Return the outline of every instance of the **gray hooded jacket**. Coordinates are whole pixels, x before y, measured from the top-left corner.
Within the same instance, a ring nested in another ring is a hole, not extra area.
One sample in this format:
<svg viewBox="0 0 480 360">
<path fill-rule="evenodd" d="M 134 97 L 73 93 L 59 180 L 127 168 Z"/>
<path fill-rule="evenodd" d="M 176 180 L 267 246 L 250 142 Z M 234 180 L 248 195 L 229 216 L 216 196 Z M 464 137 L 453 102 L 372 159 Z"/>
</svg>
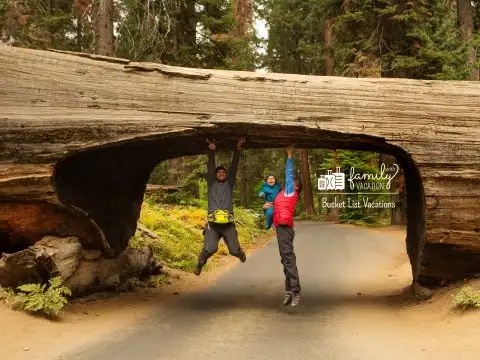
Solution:
<svg viewBox="0 0 480 360">
<path fill-rule="evenodd" d="M 208 195 L 208 213 L 211 213 L 216 210 L 227 210 L 233 213 L 233 203 L 232 199 L 233 195 L 233 189 L 235 182 L 239 159 L 240 151 L 236 150 L 234 154 L 230 168 L 227 173 L 227 179 L 222 183 L 217 180 L 215 170 L 216 169 L 215 162 L 215 151 L 210 151 L 208 155 L 207 173 Z"/>
</svg>

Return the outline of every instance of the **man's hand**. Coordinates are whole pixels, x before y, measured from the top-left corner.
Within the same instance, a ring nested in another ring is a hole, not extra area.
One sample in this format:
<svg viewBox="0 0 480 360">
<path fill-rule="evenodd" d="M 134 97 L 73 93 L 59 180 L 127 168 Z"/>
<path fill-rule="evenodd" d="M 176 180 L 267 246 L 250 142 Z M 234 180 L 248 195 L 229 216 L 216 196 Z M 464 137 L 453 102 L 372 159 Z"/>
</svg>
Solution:
<svg viewBox="0 0 480 360">
<path fill-rule="evenodd" d="M 263 209 L 266 210 L 268 208 L 269 208 L 273 207 L 273 203 L 271 202 L 267 202 L 263 205 Z"/>
<path fill-rule="evenodd" d="M 292 158 L 293 149 L 293 145 L 289 145 L 286 149 L 287 154 L 288 158 Z"/>
<path fill-rule="evenodd" d="M 215 139 L 212 141 L 211 141 L 207 138 L 206 140 L 209 144 L 209 149 L 212 150 L 216 150 L 216 146 Z"/>
<path fill-rule="evenodd" d="M 241 150 L 242 147 L 245 142 L 245 137 L 241 137 L 239 138 L 238 139 L 237 145 L 236 147 L 238 151 Z"/>
</svg>

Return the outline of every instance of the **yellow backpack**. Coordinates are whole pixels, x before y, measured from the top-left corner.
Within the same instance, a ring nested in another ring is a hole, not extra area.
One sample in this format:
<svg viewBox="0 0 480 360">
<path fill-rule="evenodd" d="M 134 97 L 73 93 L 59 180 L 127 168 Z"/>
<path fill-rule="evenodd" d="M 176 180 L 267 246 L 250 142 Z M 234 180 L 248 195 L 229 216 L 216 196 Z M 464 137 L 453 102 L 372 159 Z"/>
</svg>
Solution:
<svg viewBox="0 0 480 360">
<path fill-rule="evenodd" d="M 225 210 L 215 210 L 214 212 L 208 215 L 208 221 L 211 222 L 219 224 L 225 224 L 230 223 L 234 221 L 233 216 L 232 214 Z"/>
</svg>

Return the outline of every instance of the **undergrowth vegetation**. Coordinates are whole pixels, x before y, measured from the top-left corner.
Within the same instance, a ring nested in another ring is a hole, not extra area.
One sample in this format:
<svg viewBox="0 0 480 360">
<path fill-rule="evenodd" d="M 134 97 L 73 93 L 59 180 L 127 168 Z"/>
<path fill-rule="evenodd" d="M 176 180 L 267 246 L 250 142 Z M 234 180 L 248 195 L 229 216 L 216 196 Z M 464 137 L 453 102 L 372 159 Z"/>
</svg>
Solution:
<svg viewBox="0 0 480 360">
<path fill-rule="evenodd" d="M 453 306 L 464 310 L 474 308 L 480 308 L 480 291 L 476 290 L 469 286 L 468 286 L 461 289 L 457 294 L 453 295 Z"/>
<path fill-rule="evenodd" d="M 203 244 L 203 230 L 205 225 L 207 206 L 206 201 L 198 200 L 192 200 L 181 205 L 171 204 L 158 204 L 147 197 L 143 203 L 139 221 L 150 230 L 157 234 L 161 238 L 157 240 L 136 235 L 130 240 L 130 247 L 150 246 L 156 256 L 170 267 L 187 271 L 193 271 Z M 258 237 L 265 233 L 259 226 L 258 215 L 247 209 L 236 207 L 235 212 L 236 226 L 242 247 L 247 248 L 253 245 Z M 206 270 L 219 258 L 228 254 L 228 250 L 224 243 L 220 240 L 219 251 L 212 258 L 207 265 Z"/>
<path fill-rule="evenodd" d="M 49 318 L 56 317 L 63 309 L 68 302 L 67 296 L 71 295 L 71 291 L 67 287 L 63 286 L 60 277 L 56 277 L 49 280 L 48 284 L 38 284 L 34 283 L 30 284 L 25 284 L 18 287 L 16 293 L 13 289 L 0 287 L 0 300 L 3 300 L 8 305 L 15 310 L 23 310 L 27 312 L 36 313 Z"/>
</svg>

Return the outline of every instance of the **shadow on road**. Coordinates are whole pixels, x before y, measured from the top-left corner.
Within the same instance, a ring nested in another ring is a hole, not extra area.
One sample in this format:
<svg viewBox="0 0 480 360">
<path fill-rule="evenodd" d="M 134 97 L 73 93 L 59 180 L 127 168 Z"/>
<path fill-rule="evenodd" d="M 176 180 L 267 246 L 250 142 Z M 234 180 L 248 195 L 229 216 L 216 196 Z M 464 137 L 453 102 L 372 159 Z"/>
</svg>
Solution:
<svg viewBox="0 0 480 360">
<path fill-rule="evenodd" d="M 302 296 L 301 304 L 296 308 L 282 306 L 283 294 L 281 291 L 273 293 L 269 292 L 263 292 L 255 293 L 251 291 L 247 293 L 236 290 L 221 290 L 217 289 L 197 294 L 191 294 L 180 299 L 172 307 L 179 311 L 205 313 L 216 313 L 220 311 L 238 310 L 242 309 L 246 311 L 257 310 L 269 310 L 287 312 L 292 312 L 292 310 L 306 316 L 310 316 L 329 308 L 339 307 L 350 304 L 355 304 L 355 306 L 375 306 L 378 308 L 399 308 L 414 301 L 410 294 L 410 286 L 391 293 L 374 294 L 322 292 L 321 291 L 313 292 L 305 292 Z"/>
</svg>

